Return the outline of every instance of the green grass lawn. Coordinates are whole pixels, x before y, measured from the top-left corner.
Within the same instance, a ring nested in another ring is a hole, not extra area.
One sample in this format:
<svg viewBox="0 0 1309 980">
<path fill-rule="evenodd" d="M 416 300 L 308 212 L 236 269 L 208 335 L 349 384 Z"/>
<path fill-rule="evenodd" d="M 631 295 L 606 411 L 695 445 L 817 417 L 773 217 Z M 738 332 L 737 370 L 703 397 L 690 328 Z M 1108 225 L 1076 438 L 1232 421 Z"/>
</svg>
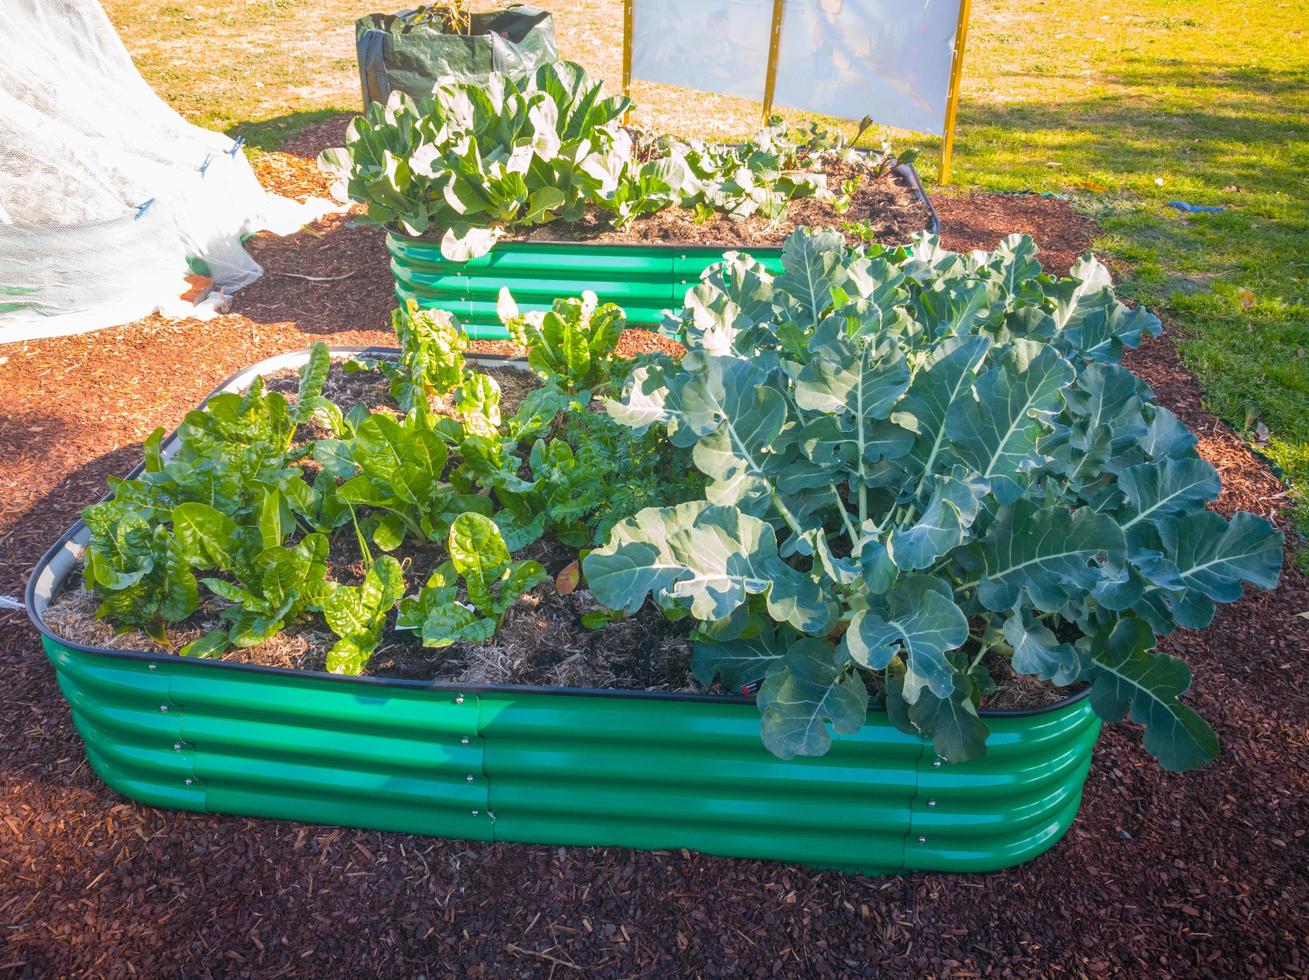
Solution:
<svg viewBox="0 0 1309 980">
<path fill-rule="evenodd" d="M 1251 0 L 1239 5 L 1207 0 L 1106 0 L 1098 4 L 1027 0 L 976 0 L 971 28 L 955 157 L 955 184 L 962 189 L 1066 193 L 1103 228 L 1095 247 L 1123 270 L 1125 291 L 1165 315 L 1186 362 L 1204 384 L 1211 408 L 1252 439 L 1267 430 L 1265 452 L 1291 482 L 1302 529 L 1309 535 L 1309 9 L 1302 0 Z M 147 78 L 166 99 L 195 122 L 218 129 L 244 128 L 253 146 L 271 149 L 328 109 L 353 110 L 359 106 L 351 21 L 379 6 L 350 0 L 211 0 L 203 7 L 151 0 L 107 0 L 105 5 Z M 694 135 L 741 136 L 757 122 L 757 106 L 638 84 L 639 122 Z M 570 0 L 555 12 L 561 54 L 616 82 L 620 69 L 622 0 Z M 1229 208 L 1219 215 L 1184 215 L 1167 206 L 1172 199 Z M 923 175 L 934 178 L 937 140 L 919 137 Z"/>
</svg>

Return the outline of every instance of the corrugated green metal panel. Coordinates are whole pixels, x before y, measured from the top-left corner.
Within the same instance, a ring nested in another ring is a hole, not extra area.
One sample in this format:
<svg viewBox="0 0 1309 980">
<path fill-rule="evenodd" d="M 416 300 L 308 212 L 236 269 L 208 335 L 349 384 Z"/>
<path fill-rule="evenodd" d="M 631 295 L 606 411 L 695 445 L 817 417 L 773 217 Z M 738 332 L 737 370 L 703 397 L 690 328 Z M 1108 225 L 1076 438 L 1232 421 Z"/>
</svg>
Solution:
<svg viewBox="0 0 1309 980">
<path fill-rule="evenodd" d="M 397 297 L 402 303 L 412 299 L 425 308 L 442 308 L 459 317 L 472 337 L 487 339 L 507 337 L 496 316 L 495 303 L 501 286 L 508 286 L 522 310 L 547 310 L 555 298 L 574 296 L 589 288 L 603 301 L 612 301 L 624 307 L 629 323 L 640 326 L 658 325 L 665 310 L 680 307 L 686 290 L 710 266 L 720 261 L 725 248 L 500 242 L 488 254 L 461 264 L 442 258 L 438 243 L 387 235 Z M 773 272 L 781 272 L 780 248 L 745 248 Z"/>
<path fill-rule="evenodd" d="M 151 661 L 73 650 L 45 636 L 44 641 L 95 771 L 120 793 L 155 805 L 476 839 L 558 844 L 675 848 L 875 871 L 903 869 L 984 870 L 1015 864 L 1047 849 L 1075 816 L 1099 724 L 1085 699 L 1036 716 L 988 718 L 994 732 L 986 759 L 960 766 L 940 765 L 922 740 L 897 731 L 876 711 L 858 735 L 838 739 L 827 757 L 784 762 L 767 753 L 758 742 L 758 714 L 749 703 L 507 691 L 461 693 L 310 675 L 268 672 L 161 657 Z"/>
</svg>

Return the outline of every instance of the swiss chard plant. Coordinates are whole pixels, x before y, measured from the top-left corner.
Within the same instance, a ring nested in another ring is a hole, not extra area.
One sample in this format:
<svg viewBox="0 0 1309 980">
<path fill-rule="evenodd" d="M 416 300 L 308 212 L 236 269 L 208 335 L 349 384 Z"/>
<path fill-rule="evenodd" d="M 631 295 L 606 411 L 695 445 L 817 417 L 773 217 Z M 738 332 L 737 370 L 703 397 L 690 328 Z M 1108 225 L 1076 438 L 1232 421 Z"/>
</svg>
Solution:
<svg viewBox="0 0 1309 980">
<path fill-rule="evenodd" d="M 1214 732 L 1180 697 L 1191 683 L 1185 663 L 1154 650 L 1156 637 L 1178 627 L 1203 628 L 1219 603 L 1237 600 L 1246 582 L 1267 589 L 1278 581 L 1283 541 L 1267 520 L 1246 512 L 1228 519 L 1206 508 L 1220 493 L 1218 474 L 1195 452 L 1195 439 L 1119 361 L 1122 351 L 1160 328 L 1155 316 L 1117 301 L 1105 268 L 1086 257 L 1062 280 L 1042 275 L 1031 240 L 1013 235 L 991 253 L 953 254 L 925 235 L 907 252 L 847 248 L 836 232 L 800 231 L 786 242 L 781 275 L 772 276 L 745 255 L 732 254 L 688 293 L 683 314 L 668 327 L 689 353 L 639 368 L 609 413 L 640 433 L 654 426 L 687 450 L 708 481 L 703 500 L 643 511 L 615 526 L 606 545 L 584 559 L 583 573 L 598 602 L 631 612 L 650 598 L 671 615 L 698 619 L 695 667 L 700 680 L 758 689 L 764 743 L 778 756 L 818 755 L 864 722 L 871 684 L 898 725 L 931 738 L 942 759 L 963 761 L 984 753 L 988 727 L 977 711 L 999 657 L 1014 671 L 1063 687 L 1089 685 L 1092 706 L 1108 720 L 1130 717 L 1145 727 L 1145 746 L 1169 770 L 1202 766 L 1218 751 Z"/>
<path fill-rule="evenodd" d="M 338 638 L 326 655 L 326 668 L 329 672 L 353 675 L 362 674 L 380 642 L 390 613 L 404 595 L 405 586 L 403 569 L 400 563 L 390 555 L 383 555 L 370 564 L 362 582 L 356 586 L 335 584 L 322 601 L 322 610 L 328 626 Z"/>
<path fill-rule="evenodd" d="M 371 510 L 364 522 L 370 539 L 381 551 L 394 551 L 409 534 L 419 540 L 440 541 L 447 535 L 451 522 L 465 510 L 490 510 L 491 500 L 468 489 L 465 493 L 445 478 L 450 454 L 447 441 L 463 438 L 463 429 L 452 419 L 435 420 L 422 400 L 401 420 L 382 412 L 369 414 L 360 421 L 348 439 L 318 439 L 313 448 L 313 457 L 332 479 L 344 481 L 334 487 L 335 498 L 351 507 Z"/>
<path fill-rule="evenodd" d="M 310 515 L 318 506 L 317 492 L 292 462 L 292 445 L 299 427 L 313 418 L 340 414 L 321 394 L 330 362 L 326 345 L 316 344 L 302 370 L 296 401 L 291 404 L 280 392 L 268 392 L 258 378 L 244 394 L 220 393 L 184 418 L 175 455 L 166 460 L 162 451 L 163 429 L 151 433 L 144 443 L 144 473 L 132 480 L 110 478 L 111 499 L 84 509 L 83 518 L 91 531 L 85 562 L 86 584 L 102 598 L 100 612 L 126 626 L 139 626 L 159 642 L 166 642 L 165 624 L 182 621 L 194 611 L 200 597 L 191 559 L 172 522 L 179 505 L 204 505 L 235 525 L 278 530 L 277 544 L 294 529 L 297 515 Z"/>
<path fill-rule="evenodd" d="M 595 293 L 586 290 L 580 298 L 556 299 L 548 312 L 521 313 L 507 288 L 501 288 L 496 310 L 511 339 L 528 350 L 528 364 L 547 388 L 557 388 L 569 394 L 589 392 L 608 381 L 614 369 L 617 345 L 626 324 L 624 311 L 614 303 L 599 304 Z"/>
<path fill-rule="evenodd" d="M 404 599 L 401 603 L 396 628 L 420 630 L 423 646 L 440 648 L 459 642 L 480 642 L 493 636 L 508 610 L 521 595 L 546 578 L 546 572 L 538 562 L 531 560 L 513 560 L 497 525 L 484 515 L 470 512 L 460 516 L 452 523 L 448 540 L 449 559 L 437 567 L 418 596 Z M 458 599 L 461 580 L 466 601 Z"/>
</svg>

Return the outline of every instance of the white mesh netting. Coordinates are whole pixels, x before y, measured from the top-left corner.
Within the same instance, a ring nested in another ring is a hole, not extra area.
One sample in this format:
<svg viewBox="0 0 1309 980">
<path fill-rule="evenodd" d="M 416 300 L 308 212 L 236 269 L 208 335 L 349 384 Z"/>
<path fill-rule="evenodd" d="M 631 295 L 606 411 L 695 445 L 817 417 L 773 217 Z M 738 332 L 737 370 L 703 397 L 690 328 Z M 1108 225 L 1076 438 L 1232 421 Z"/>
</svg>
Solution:
<svg viewBox="0 0 1309 980">
<path fill-rule="evenodd" d="M 97 0 L 3 0 L 0 21 L 0 343 L 85 331 L 126 322 L 158 310 L 175 315 L 211 315 L 222 297 L 257 279 L 262 271 L 242 246 L 242 237 L 262 229 L 285 235 L 337 207 L 319 199 L 302 204 L 267 193 L 260 186 L 240 148 L 227 137 L 189 124 L 163 102 L 141 77 Z M 180 298 L 190 289 L 188 260 L 204 264 L 217 292 L 196 307 Z"/>
</svg>

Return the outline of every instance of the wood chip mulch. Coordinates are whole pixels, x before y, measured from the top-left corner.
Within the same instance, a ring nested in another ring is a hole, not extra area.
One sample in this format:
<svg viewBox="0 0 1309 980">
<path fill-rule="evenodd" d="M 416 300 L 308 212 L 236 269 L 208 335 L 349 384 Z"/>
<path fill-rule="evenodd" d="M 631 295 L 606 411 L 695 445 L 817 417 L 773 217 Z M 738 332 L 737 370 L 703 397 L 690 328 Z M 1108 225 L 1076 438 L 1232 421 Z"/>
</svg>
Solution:
<svg viewBox="0 0 1309 980">
<path fill-rule="evenodd" d="M 0 707 L 0 976 L 190 976 L 931 976 L 954 975 L 1303 976 L 1309 973 L 1309 847 L 1309 619 L 1309 582 L 1289 564 L 1280 589 L 1223 608 L 1205 635 L 1180 631 L 1164 645 L 1187 658 L 1198 676 L 1191 703 L 1216 725 L 1224 745 L 1221 758 L 1200 773 L 1168 775 L 1146 757 L 1136 732 L 1110 727 L 1100 742 L 1077 823 L 1055 849 L 1025 866 L 986 876 L 855 877 L 757 861 L 718 859 L 690 853 L 483 844 L 161 810 L 118 798 L 93 776 L 37 639 L 21 613 L 0 613 L 0 657 L 8 692 Z M 223 376 L 262 356 L 322 339 L 337 344 L 386 342 L 390 287 L 379 235 L 331 219 L 311 233 L 254 243 L 269 275 L 237 296 L 232 315 L 205 323 L 147 319 L 87 336 L 0 347 L 0 594 L 16 595 L 37 557 L 102 490 L 104 475 L 126 471 L 139 456 L 141 439 L 157 424 L 171 425 Z M 1259 459 L 1203 408 L 1198 390 L 1167 338 L 1147 343 L 1128 362 L 1195 431 L 1226 482 L 1219 509 L 1250 508 L 1286 526 L 1283 488 Z M 1091 226 L 1060 201 L 1022 198 L 953 197 L 940 200 L 946 243 L 954 248 L 991 246 L 1009 230 L 1033 230 L 1056 272 L 1087 245 Z"/>
</svg>

